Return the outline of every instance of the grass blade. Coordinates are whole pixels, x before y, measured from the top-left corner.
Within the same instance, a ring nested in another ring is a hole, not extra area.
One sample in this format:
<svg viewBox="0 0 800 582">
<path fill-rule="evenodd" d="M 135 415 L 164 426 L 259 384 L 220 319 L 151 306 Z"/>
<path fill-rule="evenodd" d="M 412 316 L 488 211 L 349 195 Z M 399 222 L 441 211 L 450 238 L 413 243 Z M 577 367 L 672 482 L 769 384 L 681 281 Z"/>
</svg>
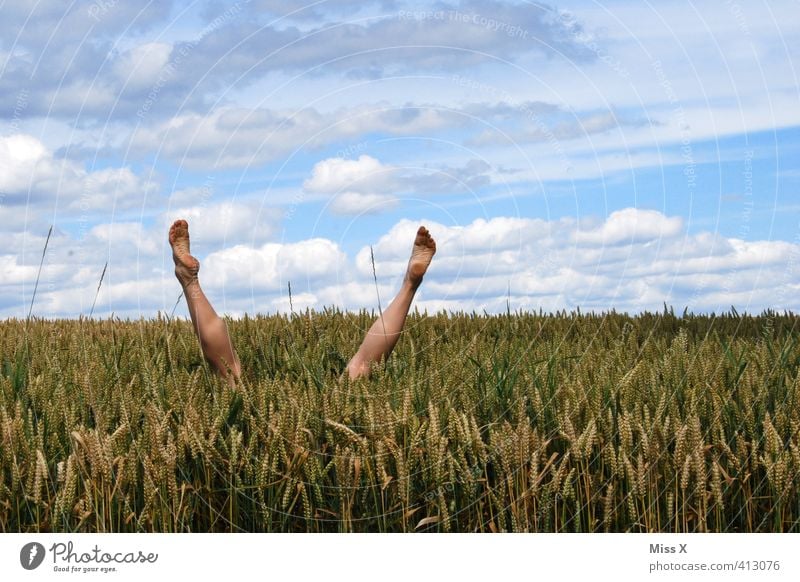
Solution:
<svg viewBox="0 0 800 582">
<path fill-rule="evenodd" d="M 31 316 L 36 294 L 45 257 L 50 238 L 52 233 L 53 225 L 51 225 L 48 232 L 45 244 L 43 250 L 38 271 L 34 289 L 32 297 L 28 315 L 26 320 L 29 320 Z"/>
<path fill-rule="evenodd" d="M 92 305 L 89 316 L 91 318 L 94 310 L 99 293 L 106 271 L 108 265 L 108 261 L 106 261 L 97 287 L 95 296 Z"/>
</svg>

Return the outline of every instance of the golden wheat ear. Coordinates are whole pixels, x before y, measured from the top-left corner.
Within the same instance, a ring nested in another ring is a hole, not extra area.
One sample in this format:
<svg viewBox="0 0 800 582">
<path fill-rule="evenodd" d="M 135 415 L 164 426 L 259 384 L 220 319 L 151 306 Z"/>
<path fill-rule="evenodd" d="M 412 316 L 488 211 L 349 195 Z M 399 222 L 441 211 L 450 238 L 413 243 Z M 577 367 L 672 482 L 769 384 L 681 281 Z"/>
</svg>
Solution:
<svg viewBox="0 0 800 582">
<path fill-rule="evenodd" d="M 800 369 L 795 315 L 701 315 L 584 313 L 490 315 L 475 313 L 410 314 L 406 337 L 397 345 L 391 365 L 358 382 L 338 381 L 330 352 L 354 353 L 374 313 L 309 313 L 305 316 L 262 316 L 228 322 L 242 364 L 247 367 L 247 381 L 231 388 L 205 364 L 187 320 L 61 319 L 0 319 L 0 531 L 108 531 L 512 531 L 793 532 L 800 520 L 798 480 L 800 407 L 793 405 Z"/>
</svg>

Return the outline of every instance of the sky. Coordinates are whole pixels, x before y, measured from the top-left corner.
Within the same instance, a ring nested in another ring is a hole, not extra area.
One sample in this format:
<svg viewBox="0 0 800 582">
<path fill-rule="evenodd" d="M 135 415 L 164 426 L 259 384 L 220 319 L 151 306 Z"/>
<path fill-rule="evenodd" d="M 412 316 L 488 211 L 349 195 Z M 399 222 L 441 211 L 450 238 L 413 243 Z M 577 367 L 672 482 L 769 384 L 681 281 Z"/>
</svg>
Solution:
<svg viewBox="0 0 800 582">
<path fill-rule="evenodd" d="M 155 317 L 159 312 L 186 316 L 167 241 L 167 228 L 177 217 L 188 220 L 202 285 L 219 312 L 232 317 L 332 306 L 356 311 L 386 305 L 400 285 L 416 228 L 424 223 L 437 241 L 437 254 L 414 303 L 422 311 L 574 310 L 639 312 L 673 306 L 676 312 L 800 310 L 800 89 L 797 66 L 800 29 L 796 1 L 529 2 L 525 1 L 282 0 L 200 1 L 2 1 L 0 40 L 0 317 Z"/>
</svg>

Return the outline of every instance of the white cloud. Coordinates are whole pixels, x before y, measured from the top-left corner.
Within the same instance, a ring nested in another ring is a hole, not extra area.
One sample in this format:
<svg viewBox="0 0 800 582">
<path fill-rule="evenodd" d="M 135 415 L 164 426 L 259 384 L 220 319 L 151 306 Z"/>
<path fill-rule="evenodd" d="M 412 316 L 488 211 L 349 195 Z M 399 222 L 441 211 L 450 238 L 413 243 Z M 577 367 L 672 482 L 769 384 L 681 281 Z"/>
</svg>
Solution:
<svg viewBox="0 0 800 582">
<path fill-rule="evenodd" d="M 89 232 L 93 245 L 101 245 L 109 249 L 113 247 L 119 252 L 121 251 L 127 254 L 157 256 L 162 249 L 161 240 L 154 237 L 145 229 L 141 223 L 131 222 L 116 222 L 99 224 L 91 228 Z M 117 259 L 123 259 L 118 254 Z"/>
<path fill-rule="evenodd" d="M 581 243 L 596 245 L 612 245 L 621 243 L 642 242 L 672 237 L 678 234 L 684 225 L 681 217 L 668 217 L 654 210 L 645 210 L 633 208 L 627 208 L 612 213 L 600 227 L 594 229 L 582 231 L 576 231 L 576 240 Z"/>
<path fill-rule="evenodd" d="M 57 160 L 41 141 L 30 135 L 17 134 L 9 136 L 0 136 L 0 190 L 8 196 L 5 202 L 15 206 L 26 205 L 45 205 L 53 210 L 80 211 L 121 209 L 139 207 L 157 192 L 157 185 L 136 175 L 127 167 L 105 168 L 90 172 L 71 160 Z"/>
<path fill-rule="evenodd" d="M 249 295 L 253 293 L 275 292 L 286 288 L 288 282 L 292 282 L 295 289 L 301 290 L 311 282 L 330 283 L 347 271 L 347 258 L 335 242 L 325 239 L 317 238 L 294 243 L 268 243 L 258 247 L 239 245 L 212 253 L 206 258 L 201 269 L 201 280 L 211 288 Z"/>
<path fill-rule="evenodd" d="M 507 188 L 480 192 L 480 201 L 549 192 L 543 182 L 609 176 L 630 180 L 632 168 L 689 164 L 680 142 L 689 141 L 691 163 L 722 171 L 720 184 L 742 183 L 739 143 L 754 148 L 755 199 L 772 186 L 768 165 L 782 173 L 774 191 L 785 192 L 792 135 L 752 141 L 746 136 L 798 125 L 795 46 L 800 26 L 794 1 L 694 7 L 691 20 L 681 5 L 575 4 L 575 19 L 559 19 L 553 9 L 519 3 L 458 0 L 420 14 L 388 1 L 331 0 L 307 7 L 292 18 L 274 24 L 272 16 L 306 6 L 302 2 L 252 1 L 227 9 L 208 5 L 189 7 L 182 28 L 170 23 L 171 2 L 138 6 L 79 0 L 67 8 L 48 0 L 32 6 L 17 2 L 4 6 L 0 37 L 18 39 L 0 57 L 6 64 L 0 85 L 7 97 L 0 127 L 0 219 L 4 227 L 2 309 L 31 281 L 50 221 L 58 223 L 43 272 L 59 292 L 90 295 L 106 257 L 114 266 L 110 288 L 171 275 L 165 227 L 181 214 L 191 222 L 193 241 L 210 281 L 231 267 L 226 291 L 245 296 L 249 279 L 256 278 L 265 305 L 283 305 L 272 278 L 308 279 L 297 299 L 314 306 L 337 300 L 354 307 L 370 297 L 371 266 L 364 250 L 349 259 L 317 239 L 273 247 L 279 216 L 253 200 L 225 200 L 227 193 L 197 186 L 195 169 L 208 176 L 221 169 L 246 168 L 239 183 L 255 192 L 265 177 L 249 170 L 275 160 L 287 160 L 269 193 L 292 204 L 327 202 L 330 212 L 349 215 L 377 212 L 434 194 L 455 194 L 442 205 L 469 203 L 467 193 L 502 183 Z M 541 220 L 497 216 L 457 225 L 428 223 L 439 242 L 439 253 L 418 305 L 503 307 L 509 282 L 516 303 L 560 307 L 575 305 L 638 307 L 685 301 L 700 309 L 730 301 L 753 306 L 790 303 L 798 294 L 793 263 L 798 245 L 777 241 L 740 240 L 709 232 L 686 235 L 682 218 L 644 209 L 624 209 L 598 220 Z M 374 240 L 381 287 L 389 293 L 404 270 L 416 222 L 359 233 Z M 168 213 L 153 205 L 158 186 L 126 165 L 130 153 L 147 166 L 163 167 L 164 159 L 180 165 L 180 188 L 169 200 Z M 355 160 L 327 158 L 309 173 L 309 157 L 327 147 L 318 157 L 370 152 Z M 141 309 L 153 307 L 148 293 L 159 284 L 147 282 Z M 788 239 L 785 220 L 767 232 Z M 715 218 L 704 205 L 700 220 L 725 219 L 724 207 Z M 685 195 L 673 190 L 675 208 L 684 208 Z M 52 303 L 69 312 L 78 302 Z M 247 270 L 259 264 L 270 276 Z M 297 197 L 304 177 L 306 196 Z M 645 173 L 644 189 L 654 186 Z"/>
<path fill-rule="evenodd" d="M 37 270 L 36 266 L 20 265 L 19 260 L 17 255 L 0 255 L 0 280 L 3 286 L 20 284 L 24 282 L 33 283 L 35 280 Z"/>
<path fill-rule="evenodd" d="M 135 174 L 128 168 L 106 168 L 92 172 L 76 171 L 77 179 L 81 182 L 82 190 L 79 196 L 74 189 L 75 185 L 66 185 L 66 192 L 74 198 L 67 204 L 70 210 L 76 211 L 138 208 L 150 201 L 151 205 L 157 193 L 157 184 L 144 180 Z"/>
<path fill-rule="evenodd" d="M 387 165 L 368 155 L 362 155 L 356 160 L 337 158 L 329 158 L 316 163 L 312 170 L 311 177 L 304 181 L 303 186 L 306 191 L 313 193 L 332 194 L 334 197 L 330 207 L 335 214 L 353 215 L 380 212 L 396 206 L 399 201 L 391 194 L 398 189 L 397 168 Z"/>
<path fill-rule="evenodd" d="M 665 302 L 698 310 L 722 310 L 736 303 L 737 308 L 756 311 L 768 307 L 797 309 L 800 302 L 792 290 L 794 279 L 791 264 L 800 260 L 800 246 L 782 241 L 745 241 L 709 233 L 685 234 L 680 217 L 668 217 L 656 211 L 630 208 L 613 213 L 601 223 L 563 219 L 551 221 L 522 218 L 498 217 L 488 220 L 479 219 L 463 226 L 447 226 L 431 222 L 425 222 L 437 241 L 438 252 L 426 282 L 426 305 L 445 306 L 455 302 L 465 309 L 505 310 L 506 296 L 510 286 L 513 306 L 559 309 L 577 307 L 632 310 L 657 309 Z M 419 223 L 402 220 L 373 246 L 379 280 L 399 281 L 410 250 L 410 242 Z M 366 279 L 373 273 L 368 247 L 359 252 L 354 261 L 359 276 Z"/>
<path fill-rule="evenodd" d="M 276 230 L 276 220 L 279 215 L 274 208 L 265 206 L 256 200 L 235 201 L 230 199 L 206 205 L 201 198 L 200 204 L 172 209 L 162 215 L 159 221 L 159 227 L 166 241 L 166 232 L 174 220 L 181 218 L 189 222 L 192 244 L 203 247 L 236 244 L 241 242 L 258 243 L 274 237 Z M 186 199 L 183 193 L 180 199 Z"/>
<path fill-rule="evenodd" d="M 528 249 L 537 241 L 557 234 L 551 235 L 561 222 L 548 222 L 538 219 L 528 219 L 513 217 L 496 217 L 489 220 L 479 218 L 467 225 L 448 226 L 428 221 L 423 223 L 433 234 L 437 242 L 436 270 L 450 276 L 467 272 L 477 274 L 487 273 L 493 270 L 510 271 L 517 268 L 521 249 Z M 409 257 L 415 234 L 421 223 L 402 219 L 386 234 L 381 237 L 373 247 L 378 272 L 384 274 L 392 273 L 401 276 Z M 356 255 L 355 264 L 361 276 L 372 276 L 372 267 L 369 248 L 364 248 Z"/>
<path fill-rule="evenodd" d="M 0 190 L 5 192 L 14 191 L 21 191 L 27 188 L 30 182 L 30 174 L 32 169 L 41 162 L 45 162 L 49 156 L 43 144 L 31 136 L 20 134 L 0 138 Z"/>
<path fill-rule="evenodd" d="M 155 42 L 151 42 L 135 46 L 121 55 L 113 62 L 114 70 L 120 82 L 133 89 L 145 89 L 149 90 L 156 86 L 164 67 L 168 62 L 172 48 L 171 44 Z"/>
<path fill-rule="evenodd" d="M 340 158 L 331 158 L 320 161 L 313 167 L 311 177 L 304 182 L 303 186 L 307 191 L 321 193 L 338 193 L 343 191 L 358 192 L 371 192 L 377 190 L 385 190 L 393 187 L 393 179 L 397 169 L 383 164 L 380 161 L 368 155 L 362 155 L 356 160 L 352 160 Z"/>
<path fill-rule="evenodd" d="M 329 210 L 336 214 L 350 215 L 375 214 L 396 208 L 399 204 L 402 194 L 414 199 L 433 194 L 472 191 L 490 183 L 489 172 L 491 168 L 485 161 L 477 159 L 468 160 L 462 167 L 439 166 L 435 167 L 415 165 L 404 167 L 385 164 L 370 155 L 361 155 L 358 159 L 328 158 L 316 163 L 312 170 L 311 177 L 304 181 L 303 187 L 308 193 L 327 194 L 333 197 Z"/>
<path fill-rule="evenodd" d="M 686 234 L 679 220 L 650 210 L 628 208 L 598 222 L 501 217 L 450 226 L 424 220 L 437 242 L 437 254 L 416 301 L 419 308 L 503 311 L 509 298 L 512 309 L 615 309 L 628 311 L 659 310 L 664 303 L 696 311 L 721 311 L 734 304 L 740 311 L 759 311 L 765 308 L 800 310 L 797 279 L 800 262 L 800 245 L 779 241 L 747 241 L 711 233 Z M 349 309 L 374 308 L 377 304 L 369 247 L 362 248 L 351 260 L 333 240 L 314 238 L 291 243 L 242 243 L 218 249 L 201 258 L 201 282 L 221 312 L 236 314 L 288 308 L 287 285 L 291 282 L 295 309 L 333 305 Z M 163 259 L 168 256 L 167 238 L 131 222 L 94 227 L 81 247 L 86 251 L 73 255 L 69 239 L 60 234 L 54 252 L 46 261 L 35 313 L 75 317 L 92 299 L 104 258 L 109 258 L 108 286 L 97 303 L 118 314 L 152 316 L 157 309 L 171 310 L 179 289 Z M 373 244 L 379 295 L 385 307 L 401 283 L 418 222 L 403 219 Z M 0 257 L 0 313 L 17 315 L 24 312 L 39 259 L 31 249 L 24 256 L 7 254 Z M 202 237 L 201 221 L 192 222 L 193 236 Z"/>
<path fill-rule="evenodd" d="M 111 312 L 120 317 L 137 317 L 145 312 L 154 317 L 158 305 L 157 300 L 163 289 L 163 281 L 160 277 L 143 276 L 127 279 L 125 269 L 120 269 L 115 273 L 110 265 L 96 299 L 95 315 L 105 314 L 106 318 Z M 34 314 L 49 313 L 69 317 L 75 317 L 80 313 L 88 315 L 95 298 L 100 273 L 95 273 L 97 279 L 83 286 L 75 286 L 62 289 L 56 292 L 48 291 L 37 293 L 36 302 L 34 309 Z M 161 306 L 162 311 L 166 310 L 166 306 Z"/>
</svg>

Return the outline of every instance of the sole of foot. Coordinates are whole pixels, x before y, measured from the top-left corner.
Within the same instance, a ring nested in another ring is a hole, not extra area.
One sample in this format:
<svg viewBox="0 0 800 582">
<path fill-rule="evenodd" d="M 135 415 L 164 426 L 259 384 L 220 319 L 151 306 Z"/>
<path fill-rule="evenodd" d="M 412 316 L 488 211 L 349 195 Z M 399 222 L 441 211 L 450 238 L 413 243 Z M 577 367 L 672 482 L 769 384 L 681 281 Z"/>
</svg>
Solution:
<svg viewBox="0 0 800 582">
<path fill-rule="evenodd" d="M 426 227 L 420 226 L 417 232 L 414 242 L 406 276 L 412 285 L 417 286 L 421 283 L 436 251 L 436 244 Z"/>
<path fill-rule="evenodd" d="M 173 260 L 175 264 L 175 274 L 181 284 L 185 287 L 190 283 L 197 280 L 200 265 L 199 261 L 190 254 L 190 241 L 187 220 L 179 219 L 174 222 L 170 228 L 168 237 L 173 253 Z"/>
</svg>

